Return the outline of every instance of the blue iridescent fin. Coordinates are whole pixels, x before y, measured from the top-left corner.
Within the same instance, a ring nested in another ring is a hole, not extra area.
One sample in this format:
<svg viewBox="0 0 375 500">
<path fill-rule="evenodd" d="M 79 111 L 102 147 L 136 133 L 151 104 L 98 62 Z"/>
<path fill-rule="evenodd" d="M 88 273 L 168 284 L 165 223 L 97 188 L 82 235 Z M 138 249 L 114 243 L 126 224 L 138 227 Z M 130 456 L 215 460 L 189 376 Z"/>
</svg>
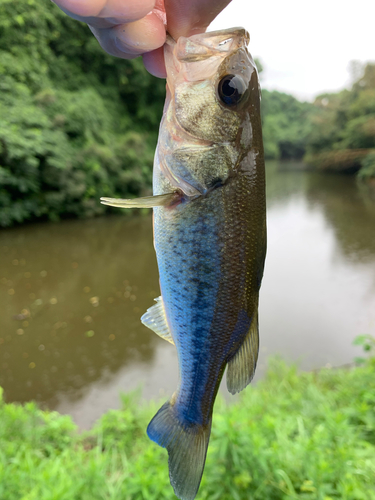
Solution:
<svg viewBox="0 0 375 500">
<path fill-rule="evenodd" d="M 259 346 L 258 321 L 258 313 L 256 313 L 252 321 L 247 335 L 242 345 L 228 363 L 227 374 L 227 385 L 228 391 L 232 394 L 242 391 L 251 381 L 254 375 L 258 356 Z"/>
<path fill-rule="evenodd" d="M 173 486 L 176 496 L 182 500 L 193 500 L 197 494 L 202 477 L 210 434 L 211 428 L 211 418 L 207 426 L 194 423 L 189 423 L 180 421 L 175 407 L 170 402 L 166 402 L 159 410 L 149 424 L 147 431 L 148 437 L 159 445 L 167 449 L 169 457 L 169 472 L 171 485 Z"/>
<path fill-rule="evenodd" d="M 158 335 L 162 338 L 173 344 L 174 342 L 168 326 L 167 319 L 165 313 L 162 297 L 161 296 L 155 299 L 157 303 L 148 309 L 146 313 L 141 317 L 141 322 L 147 327 L 154 331 Z"/>
</svg>

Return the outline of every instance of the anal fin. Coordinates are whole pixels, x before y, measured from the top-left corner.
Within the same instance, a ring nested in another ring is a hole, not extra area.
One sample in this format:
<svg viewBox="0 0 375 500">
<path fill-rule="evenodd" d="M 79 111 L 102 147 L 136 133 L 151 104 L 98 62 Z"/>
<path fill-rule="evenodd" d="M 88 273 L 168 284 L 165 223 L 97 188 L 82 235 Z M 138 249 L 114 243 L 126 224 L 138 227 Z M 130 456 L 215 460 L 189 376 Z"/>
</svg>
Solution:
<svg viewBox="0 0 375 500">
<path fill-rule="evenodd" d="M 174 342 L 168 326 L 167 319 L 165 313 L 162 297 L 161 296 L 155 299 L 157 303 L 148 309 L 145 314 L 141 317 L 141 322 L 147 327 L 154 331 L 158 335 L 162 338 L 173 344 Z"/>
<path fill-rule="evenodd" d="M 242 391 L 251 381 L 254 375 L 258 357 L 259 345 L 258 322 L 258 313 L 256 312 L 253 318 L 248 332 L 243 343 L 235 354 L 228 363 L 227 372 L 227 385 L 228 391 L 232 394 Z"/>
</svg>

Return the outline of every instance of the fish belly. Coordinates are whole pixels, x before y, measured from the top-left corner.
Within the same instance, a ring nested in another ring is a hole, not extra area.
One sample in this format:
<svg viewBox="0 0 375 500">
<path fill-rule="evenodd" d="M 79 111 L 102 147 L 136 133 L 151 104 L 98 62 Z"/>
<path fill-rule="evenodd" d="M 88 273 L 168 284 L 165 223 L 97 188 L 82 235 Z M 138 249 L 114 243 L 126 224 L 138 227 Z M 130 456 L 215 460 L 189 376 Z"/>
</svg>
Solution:
<svg viewBox="0 0 375 500">
<path fill-rule="evenodd" d="M 180 383 L 173 403 L 179 419 L 188 423 L 205 425 L 210 421 L 214 401 L 226 364 L 243 342 L 257 309 L 259 288 L 257 273 L 263 273 L 256 268 L 264 265 L 257 256 L 257 242 L 251 238 L 256 235 L 251 213 L 245 213 L 250 207 L 248 201 L 237 201 L 239 183 L 233 183 L 215 190 L 208 195 L 169 209 L 161 207 L 154 209 L 154 242 L 158 261 L 161 290 L 168 323 L 178 352 Z"/>
</svg>

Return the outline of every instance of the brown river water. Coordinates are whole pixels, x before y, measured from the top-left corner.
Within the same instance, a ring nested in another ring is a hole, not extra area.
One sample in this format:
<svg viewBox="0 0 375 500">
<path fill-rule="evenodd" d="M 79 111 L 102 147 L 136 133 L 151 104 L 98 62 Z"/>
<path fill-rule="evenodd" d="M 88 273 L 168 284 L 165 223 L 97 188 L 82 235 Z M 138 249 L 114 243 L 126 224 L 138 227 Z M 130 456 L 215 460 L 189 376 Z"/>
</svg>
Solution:
<svg viewBox="0 0 375 500">
<path fill-rule="evenodd" d="M 81 428 L 88 428 L 107 409 L 121 407 L 119 394 L 140 387 L 145 399 L 167 397 L 174 391 L 177 381 L 177 361 L 174 347 L 158 337 L 140 323 L 140 317 L 159 294 L 157 265 L 152 244 L 152 220 L 149 214 L 35 224 L 0 230 L 0 381 L 6 401 L 24 402 L 35 399 L 44 407 L 72 415 Z M 261 347 L 256 379 L 264 375 L 268 357 L 277 354 L 307 370 L 350 363 L 362 350 L 352 345 L 353 339 L 363 333 L 375 335 L 375 199 L 351 177 L 312 173 L 300 170 L 297 164 L 268 163 L 267 168 L 268 221 L 268 251 L 260 301 L 260 325 Z M 226 392 L 224 381 L 222 391 Z"/>
</svg>

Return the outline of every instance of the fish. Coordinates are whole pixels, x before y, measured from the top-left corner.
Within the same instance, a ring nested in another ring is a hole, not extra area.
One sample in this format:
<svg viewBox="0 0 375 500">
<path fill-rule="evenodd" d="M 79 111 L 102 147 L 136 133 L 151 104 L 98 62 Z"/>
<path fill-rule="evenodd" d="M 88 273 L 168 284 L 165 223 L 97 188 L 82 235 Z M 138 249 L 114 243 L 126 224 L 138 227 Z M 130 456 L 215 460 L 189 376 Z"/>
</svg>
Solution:
<svg viewBox="0 0 375 500">
<path fill-rule="evenodd" d="M 181 37 L 176 41 L 168 37 L 164 51 L 167 73 L 166 98 L 153 167 L 153 196 L 127 200 L 102 198 L 102 203 L 123 208 L 153 207 L 154 244 L 159 271 L 161 295 L 141 318 L 142 323 L 177 348 L 179 379 L 177 391 L 159 410 L 148 425 L 147 432 L 149 438 L 168 450 L 170 482 L 177 497 L 183 500 L 193 500 L 198 492 L 204 468 L 211 429 L 214 402 L 225 370 L 228 391 L 233 394 L 240 392 L 250 383 L 254 375 L 259 351 L 258 314 L 259 291 L 263 275 L 266 250 L 266 220 L 265 171 L 260 110 L 260 90 L 256 66 L 248 50 L 249 33 L 241 27 Z"/>
</svg>

